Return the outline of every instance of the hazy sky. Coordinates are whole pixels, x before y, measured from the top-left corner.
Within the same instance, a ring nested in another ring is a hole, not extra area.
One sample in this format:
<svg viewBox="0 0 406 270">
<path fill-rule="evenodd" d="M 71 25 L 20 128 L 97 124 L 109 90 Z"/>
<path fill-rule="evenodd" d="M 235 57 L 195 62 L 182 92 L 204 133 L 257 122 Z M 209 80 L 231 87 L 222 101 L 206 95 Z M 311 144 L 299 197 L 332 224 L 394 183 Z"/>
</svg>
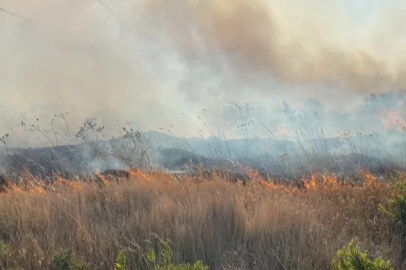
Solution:
<svg viewBox="0 0 406 270">
<path fill-rule="evenodd" d="M 118 18 L 96 0 L 0 0 L 0 7 L 32 21 L 26 21 L 0 11 L 0 131 L 15 130 L 22 119 L 39 117 L 48 121 L 54 114 L 69 111 L 73 124 L 80 125 L 84 119 L 94 117 L 110 127 L 131 119 L 144 129 L 168 128 L 173 124 L 182 134 L 189 135 L 196 129 L 182 113 L 186 113 L 194 119 L 199 116 L 222 121 L 222 106 L 231 100 L 256 101 L 278 107 L 284 99 L 297 107 L 308 98 L 318 98 L 328 108 L 351 110 L 366 94 L 400 90 L 406 86 L 405 66 L 406 30 L 404 23 L 406 12 L 406 2 L 398 0 L 307 0 L 303 1 L 283 0 L 107 0 L 103 1 Z"/>
</svg>

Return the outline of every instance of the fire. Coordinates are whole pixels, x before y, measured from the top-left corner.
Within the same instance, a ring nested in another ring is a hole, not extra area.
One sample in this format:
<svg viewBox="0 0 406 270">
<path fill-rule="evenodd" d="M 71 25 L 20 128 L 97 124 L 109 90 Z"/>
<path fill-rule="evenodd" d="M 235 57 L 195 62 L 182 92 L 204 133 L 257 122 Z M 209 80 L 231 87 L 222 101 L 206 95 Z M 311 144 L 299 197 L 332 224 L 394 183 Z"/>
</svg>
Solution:
<svg viewBox="0 0 406 270">
<path fill-rule="evenodd" d="M 176 179 L 176 175 L 175 178 L 171 173 L 155 171 L 153 172 L 144 172 L 138 169 L 131 169 L 131 168 L 126 170 L 131 176 L 134 180 L 135 179 L 152 183 L 156 183 L 159 179 L 159 183 L 172 183 Z"/>
<path fill-rule="evenodd" d="M 364 185 L 367 186 L 372 186 L 376 184 L 376 179 L 378 179 L 367 170 L 362 169 L 358 172 L 364 177 Z"/>
<path fill-rule="evenodd" d="M 326 175 L 322 175 L 323 183 L 324 184 L 322 184 L 325 189 L 329 189 L 330 188 L 334 190 L 336 190 L 343 186 L 343 183 L 339 182 L 337 178 L 338 177 Z"/>
<path fill-rule="evenodd" d="M 139 179 L 145 180 L 149 182 L 154 182 L 154 178 L 149 175 L 144 173 L 140 170 L 136 169 L 127 169 L 126 171 L 134 178 L 141 178 Z"/>
<path fill-rule="evenodd" d="M 359 170 L 359 173 L 362 177 L 363 181 L 358 185 L 350 185 L 339 180 L 336 176 L 326 174 L 320 175 L 312 174 L 309 176 L 304 176 L 300 179 L 304 187 L 293 186 L 291 182 L 287 182 L 282 184 L 277 184 L 273 181 L 265 180 L 260 174 L 258 170 L 250 167 L 242 167 L 249 178 L 251 183 L 258 183 L 267 190 L 275 191 L 279 191 L 290 194 L 306 194 L 310 192 L 326 190 L 327 191 L 336 191 L 343 187 L 349 187 L 357 189 L 389 187 L 389 184 L 377 183 L 377 177 L 367 170 L 363 169 Z M 50 183 L 46 183 L 43 179 L 34 178 L 31 174 L 28 179 L 22 184 L 18 184 L 5 178 L 2 189 L 5 191 L 2 195 L 26 192 L 30 194 L 38 194 L 51 193 L 59 196 L 60 191 L 71 190 L 75 192 L 82 190 L 89 184 L 84 181 L 75 181 L 66 179 L 59 175 L 54 175 L 54 180 Z M 202 178 L 190 178 L 188 175 L 177 177 L 169 173 L 161 172 L 143 172 L 137 169 L 126 169 L 130 176 L 129 181 L 139 181 L 143 182 L 164 184 L 173 183 L 194 183 L 200 185 L 211 185 L 217 182 L 211 180 L 224 179 L 224 177 L 218 176 L 214 170 L 211 176 L 205 176 Z M 112 184 L 107 177 L 97 171 L 95 174 L 98 180 L 101 180 L 106 187 Z M 123 180 L 119 177 L 114 180 Z"/>
<path fill-rule="evenodd" d="M 64 186 L 62 185 L 69 186 L 72 190 L 77 191 L 78 191 L 82 189 L 83 184 L 79 182 L 71 181 L 60 176 L 56 176 L 56 183 L 54 184 L 50 184 L 50 187 L 54 190 L 56 190 L 55 185 L 59 185 L 57 184 Z"/>
<path fill-rule="evenodd" d="M 249 175 L 251 179 L 260 183 L 266 188 L 270 190 L 280 190 L 287 193 L 292 193 L 296 191 L 297 191 L 297 189 L 293 187 L 291 187 L 284 185 L 277 185 L 271 181 L 267 181 L 259 174 L 258 169 L 255 170 L 249 167 L 246 167 L 245 170 Z"/>
<path fill-rule="evenodd" d="M 406 125 L 406 120 L 400 117 L 398 113 L 398 112 L 391 110 L 387 118 L 384 122 L 384 124 L 387 130 L 390 127 L 394 127 L 400 131 L 404 132 Z"/>
<path fill-rule="evenodd" d="M 38 185 L 36 185 L 32 182 L 28 182 L 28 189 L 29 193 L 34 194 L 42 194 L 46 192 L 46 191 L 42 186 Z"/>
<path fill-rule="evenodd" d="M 303 178 L 301 179 L 307 191 L 308 190 L 317 190 L 318 186 L 317 187 L 316 176 L 315 174 L 312 174 L 310 179 L 306 179 L 305 177 L 301 177 Z"/>
<path fill-rule="evenodd" d="M 250 168 L 246 169 L 250 175 L 251 179 L 252 179 L 260 183 L 268 189 L 273 190 L 279 190 L 288 193 L 304 193 L 321 189 L 328 190 L 337 190 L 345 185 L 341 182 L 339 182 L 336 176 L 328 175 L 322 175 L 321 178 L 322 182 L 318 181 L 317 174 L 311 174 L 310 179 L 304 176 L 300 179 L 303 184 L 305 189 L 303 189 L 285 184 L 281 184 L 277 185 L 271 182 L 265 180 L 259 175 L 258 170 L 254 170 Z"/>
<path fill-rule="evenodd" d="M 74 191 L 77 191 L 82 189 L 82 185 L 81 184 L 77 182 L 69 181 L 68 184 Z"/>
<path fill-rule="evenodd" d="M 108 186 L 110 184 L 108 180 L 106 179 L 104 175 L 100 174 L 100 170 L 98 168 L 95 173 L 95 175 L 99 177 L 102 181 L 105 186 Z"/>
<path fill-rule="evenodd" d="M 22 193 L 22 190 L 16 186 L 13 182 L 12 184 L 9 180 L 9 185 L 8 189 L 6 186 L 5 189 L 8 193 Z"/>
</svg>

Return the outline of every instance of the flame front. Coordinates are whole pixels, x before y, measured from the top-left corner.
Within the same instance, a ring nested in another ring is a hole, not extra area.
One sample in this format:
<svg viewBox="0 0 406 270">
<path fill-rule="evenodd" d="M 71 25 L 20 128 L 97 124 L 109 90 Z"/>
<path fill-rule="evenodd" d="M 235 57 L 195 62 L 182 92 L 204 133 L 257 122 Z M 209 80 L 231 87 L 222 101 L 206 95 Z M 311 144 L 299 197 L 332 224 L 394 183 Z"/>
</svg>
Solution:
<svg viewBox="0 0 406 270">
<path fill-rule="evenodd" d="M 292 181 L 281 184 L 277 184 L 272 180 L 265 180 L 260 174 L 257 169 L 253 169 L 250 167 L 244 167 L 244 171 L 249 178 L 252 184 L 258 183 L 267 190 L 276 191 L 280 191 L 291 194 L 298 193 L 309 193 L 313 191 L 327 190 L 332 191 L 336 191 L 344 187 L 348 187 L 361 189 L 374 187 L 381 188 L 390 184 L 377 183 L 377 177 L 367 170 L 363 169 L 359 170 L 359 174 L 363 181 L 356 185 L 347 183 L 339 180 L 336 176 L 324 174 L 320 175 L 312 174 L 308 177 L 304 176 L 300 179 L 303 185 L 302 187 L 292 185 Z M 54 175 L 54 181 L 47 184 L 43 179 L 35 179 L 31 174 L 28 180 L 25 180 L 24 184 L 17 184 L 10 180 L 6 179 L 3 185 L 3 191 L 2 195 L 26 192 L 33 194 L 55 193 L 58 197 L 60 191 L 65 190 L 70 190 L 77 192 L 87 186 L 89 182 L 68 180 L 59 175 Z M 195 181 L 187 174 L 179 176 L 175 176 L 169 173 L 161 172 L 143 172 L 137 169 L 127 169 L 126 171 L 131 176 L 126 181 L 144 182 L 154 184 L 178 183 L 182 180 L 185 184 L 193 182 L 200 185 L 210 185 L 216 182 L 211 180 L 227 180 L 220 177 L 215 172 L 210 176 L 199 176 Z M 97 179 L 101 180 L 104 186 L 108 186 L 112 184 L 106 177 L 98 172 L 95 173 L 96 178 L 89 178 L 94 180 L 89 183 L 96 183 Z M 114 179 L 119 183 L 124 178 L 116 177 Z"/>
</svg>

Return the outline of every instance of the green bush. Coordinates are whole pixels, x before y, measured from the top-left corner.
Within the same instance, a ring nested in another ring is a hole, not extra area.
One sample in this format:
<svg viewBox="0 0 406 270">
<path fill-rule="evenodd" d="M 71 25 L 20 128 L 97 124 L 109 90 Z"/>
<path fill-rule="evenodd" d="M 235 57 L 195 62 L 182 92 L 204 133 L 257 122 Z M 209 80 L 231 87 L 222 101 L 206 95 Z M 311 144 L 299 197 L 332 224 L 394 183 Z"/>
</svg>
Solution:
<svg viewBox="0 0 406 270">
<path fill-rule="evenodd" d="M 358 251 L 357 247 L 354 243 L 352 240 L 346 248 L 345 246 L 337 252 L 337 259 L 332 260 L 332 265 L 334 269 L 339 270 L 392 270 L 390 261 L 385 261 L 380 258 L 376 258 L 372 261 L 368 256 L 367 251 L 362 252 Z"/>
<path fill-rule="evenodd" d="M 177 265 L 173 263 L 172 258 L 172 251 L 169 245 L 168 241 L 165 241 L 159 238 L 156 239 L 159 241 L 160 247 L 160 253 L 156 254 L 154 250 L 150 248 L 146 256 L 148 261 L 149 268 L 152 270 L 207 270 L 209 266 L 204 265 L 202 261 L 196 261 L 193 265 L 189 263 L 185 264 L 181 264 Z"/>
<path fill-rule="evenodd" d="M 124 250 L 120 250 L 116 259 L 116 261 L 115 265 L 114 270 L 125 270 L 126 268 L 126 257 L 125 252 Z"/>
<path fill-rule="evenodd" d="M 83 263 L 76 259 L 71 249 L 68 249 L 68 250 L 58 253 L 54 256 L 50 266 L 50 270 L 91 270 L 90 266 Z"/>
<path fill-rule="evenodd" d="M 175 264 L 172 257 L 173 253 L 168 240 L 166 241 L 162 240 L 158 235 L 154 235 L 154 243 L 153 245 L 156 251 L 152 248 L 147 249 L 147 252 L 142 248 L 140 246 L 136 245 L 138 251 L 136 253 L 140 255 L 143 262 L 146 263 L 143 268 L 154 270 L 208 270 L 208 266 L 204 265 L 202 261 L 196 261 L 193 265 L 189 263 L 185 264 Z M 116 260 L 114 270 L 126 270 L 127 261 L 124 249 L 119 251 Z M 136 251 L 130 248 L 129 250 Z"/>
<path fill-rule="evenodd" d="M 403 235 L 406 233 L 406 183 L 403 181 L 396 181 L 396 194 L 390 198 L 387 202 L 387 209 L 381 203 L 379 206 L 379 211 L 384 215 L 390 219 L 393 224 L 395 228 L 399 232 Z"/>
<path fill-rule="evenodd" d="M 2 269 L 6 267 L 11 260 L 12 255 L 10 245 L 7 243 L 1 240 L 0 241 L 0 269 Z M 8 267 L 7 269 L 9 269 Z"/>
</svg>

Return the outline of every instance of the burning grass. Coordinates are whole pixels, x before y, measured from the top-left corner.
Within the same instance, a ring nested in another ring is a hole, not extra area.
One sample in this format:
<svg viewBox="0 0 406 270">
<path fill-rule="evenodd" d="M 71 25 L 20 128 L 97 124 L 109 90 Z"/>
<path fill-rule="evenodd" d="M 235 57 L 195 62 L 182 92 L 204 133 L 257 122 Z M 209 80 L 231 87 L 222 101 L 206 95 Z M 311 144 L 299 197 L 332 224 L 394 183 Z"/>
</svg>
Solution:
<svg viewBox="0 0 406 270">
<path fill-rule="evenodd" d="M 256 170 L 247 169 L 250 180 L 244 186 L 242 182 L 232 183 L 219 173 L 212 172 L 208 178 L 186 174 L 176 176 L 161 172 L 142 172 L 138 170 L 127 170 L 129 177 L 116 176 L 111 179 L 99 173 L 91 178 L 72 181 L 56 176 L 53 183 L 31 178 L 23 184 L 7 182 L 7 191 L 0 196 L 0 239 L 10 247 L 7 253 L 0 253 L 1 268 L 12 267 L 19 269 L 47 269 L 52 257 L 58 252 L 71 248 L 79 259 L 91 265 L 93 269 L 111 269 L 119 250 L 125 248 L 129 269 L 142 269 L 145 265 L 138 247 L 144 247 L 153 234 L 171 239 L 175 261 L 192 263 L 200 259 L 212 269 L 331 269 L 331 262 L 338 249 L 355 239 L 374 256 L 383 256 L 400 269 L 400 238 L 392 231 L 389 222 L 378 212 L 378 204 L 386 201 L 394 190 L 391 184 L 380 181 L 366 171 L 360 171 L 362 181 L 354 184 L 340 181 L 336 177 L 327 175 L 313 175 L 302 178 L 303 186 L 277 184 L 261 177 Z"/>
</svg>

